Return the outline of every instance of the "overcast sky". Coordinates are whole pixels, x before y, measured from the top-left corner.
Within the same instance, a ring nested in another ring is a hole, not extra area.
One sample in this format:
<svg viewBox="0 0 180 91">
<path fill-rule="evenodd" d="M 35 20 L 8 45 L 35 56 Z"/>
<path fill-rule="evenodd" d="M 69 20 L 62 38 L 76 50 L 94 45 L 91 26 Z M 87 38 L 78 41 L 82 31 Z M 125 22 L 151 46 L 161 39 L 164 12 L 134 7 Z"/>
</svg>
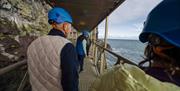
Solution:
<svg viewBox="0 0 180 91">
<path fill-rule="evenodd" d="M 142 30 L 143 26 L 143 22 L 144 22 L 148 14 L 156 5 L 162 1 L 163 0 L 126 0 L 123 4 L 118 7 L 109 17 L 108 28 L 108 38 L 125 39 L 138 39 L 138 36 Z M 105 26 L 104 28 L 105 23 L 103 22 L 98 26 L 99 36 L 101 38 L 105 37 L 104 36 Z"/>
</svg>

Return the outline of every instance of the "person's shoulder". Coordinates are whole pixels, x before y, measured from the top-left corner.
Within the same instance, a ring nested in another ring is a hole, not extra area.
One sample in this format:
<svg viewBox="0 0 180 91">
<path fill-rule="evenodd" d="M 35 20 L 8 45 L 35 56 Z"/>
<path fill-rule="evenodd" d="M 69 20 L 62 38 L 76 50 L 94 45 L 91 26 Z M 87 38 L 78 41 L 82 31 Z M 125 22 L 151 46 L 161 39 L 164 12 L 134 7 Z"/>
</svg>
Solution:
<svg viewBox="0 0 180 91">
<path fill-rule="evenodd" d="M 46 36 L 42 36 L 38 38 L 39 41 L 49 43 L 56 45 L 58 45 L 63 47 L 67 46 L 65 45 L 69 46 L 73 46 L 72 42 L 69 40 L 63 37 L 59 36 L 58 36 L 44 35 Z M 67 45 L 67 44 L 68 44 L 69 45 Z"/>
<path fill-rule="evenodd" d="M 44 40 L 46 40 L 48 36 L 46 35 L 44 36 L 40 36 L 33 40 L 29 46 L 30 46 L 34 44 L 39 44 L 39 41 Z"/>
<path fill-rule="evenodd" d="M 127 65 L 121 64 L 123 65 L 118 65 L 114 67 L 108 71 L 106 72 L 101 76 L 100 76 L 98 80 L 96 80 L 90 89 L 96 89 L 93 91 L 100 91 L 98 90 L 105 91 L 116 91 L 114 90 L 123 91 L 136 91 L 137 89 L 143 91 L 149 91 L 143 86 L 144 85 L 140 83 L 134 78 L 129 70 L 133 69 L 131 68 L 136 68 L 135 66 Z"/>
<path fill-rule="evenodd" d="M 71 43 L 71 41 L 66 38 L 62 37 L 63 36 L 58 36 L 46 35 L 49 39 L 58 40 L 62 41 L 61 42 L 66 44 L 67 43 Z"/>
<path fill-rule="evenodd" d="M 76 50 L 73 44 L 72 43 L 68 43 L 66 44 L 65 44 L 61 51 L 61 55 L 63 58 L 64 55 L 71 57 L 75 55 L 77 55 L 76 52 Z M 68 54 L 69 55 L 67 55 L 67 54 Z"/>
<path fill-rule="evenodd" d="M 63 47 L 74 48 L 75 48 L 73 44 L 70 42 L 69 43 L 65 43 L 67 44 Z"/>
<path fill-rule="evenodd" d="M 177 86 L 171 83 L 167 82 L 163 82 L 145 73 L 143 70 L 136 66 L 128 64 L 125 64 L 122 68 L 126 70 L 124 71 L 127 71 L 132 77 L 134 79 L 140 84 L 145 87 L 149 89 L 149 90 L 156 91 L 180 91 L 180 87 Z"/>
<path fill-rule="evenodd" d="M 68 43 L 66 43 L 62 49 L 63 51 L 70 52 L 75 51 L 75 46 L 70 42 Z"/>
</svg>

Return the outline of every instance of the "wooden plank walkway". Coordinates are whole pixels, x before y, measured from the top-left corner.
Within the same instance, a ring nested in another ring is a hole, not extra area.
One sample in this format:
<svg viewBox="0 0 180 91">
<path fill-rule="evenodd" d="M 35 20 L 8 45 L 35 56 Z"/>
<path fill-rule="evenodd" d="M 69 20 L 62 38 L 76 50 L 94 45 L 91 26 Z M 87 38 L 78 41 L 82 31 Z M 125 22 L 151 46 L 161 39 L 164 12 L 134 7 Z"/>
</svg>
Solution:
<svg viewBox="0 0 180 91">
<path fill-rule="evenodd" d="M 79 75 L 79 90 L 82 91 L 88 91 L 89 88 L 93 82 L 98 76 L 97 72 L 96 71 L 93 63 L 91 59 L 87 57 L 84 59 L 84 69 Z"/>
</svg>

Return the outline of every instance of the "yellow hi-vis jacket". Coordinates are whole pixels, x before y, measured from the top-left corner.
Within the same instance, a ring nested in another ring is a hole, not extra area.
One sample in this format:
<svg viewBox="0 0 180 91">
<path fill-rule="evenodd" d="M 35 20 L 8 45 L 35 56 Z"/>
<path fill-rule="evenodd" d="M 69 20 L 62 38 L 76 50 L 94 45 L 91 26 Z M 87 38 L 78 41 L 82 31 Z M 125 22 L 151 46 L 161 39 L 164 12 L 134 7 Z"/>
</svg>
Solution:
<svg viewBox="0 0 180 91">
<path fill-rule="evenodd" d="M 95 81 L 90 88 L 89 91 L 180 91 L 180 87 L 179 87 L 176 85 L 166 82 L 162 82 L 154 78 L 149 75 L 147 75 L 144 71 L 137 67 L 129 64 L 122 64 L 124 65 L 119 65 L 111 69 L 110 71 L 106 72 Z"/>
</svg>

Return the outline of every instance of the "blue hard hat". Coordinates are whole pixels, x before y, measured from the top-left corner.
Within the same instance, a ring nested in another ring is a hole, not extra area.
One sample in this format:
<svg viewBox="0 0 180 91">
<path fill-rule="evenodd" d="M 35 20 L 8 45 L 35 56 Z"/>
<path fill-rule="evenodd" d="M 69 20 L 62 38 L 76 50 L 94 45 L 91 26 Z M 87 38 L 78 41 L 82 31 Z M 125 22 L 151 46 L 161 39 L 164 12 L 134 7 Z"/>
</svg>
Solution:
<svg viewBox="0 0 180 91">
<path fill-rule="evenodd" d="M 89 36 L 89 32 L 87 31 L 83 31 L 82 34 L 83 35 L 87 37 Z"/>
<path fill-rule="evenodd" d="M 62 8 L 58 7 L 55 7 L 51 9 L 48 13 L 48 21 L 51 25 L 51 22 L 55 22 L 59 24 L 65 22 L 73 23 L 72 22 L 72 18 L 68 12 Z"/>
<path fill-rule="evenodd" d="M 151 11 L 148 16 L 147 19 L 144 24 L 144 28 L 142 32 L 139 37 L 140 41 L 143 42 L 143 43 L 148 41 L 148 38 L 149 34 L 153 34 L 157 35 L 162 38 L 169 43 L 174 45 L 175 46 L 180 47 L 180 0 L 164 0 Z"/>
</svg>

